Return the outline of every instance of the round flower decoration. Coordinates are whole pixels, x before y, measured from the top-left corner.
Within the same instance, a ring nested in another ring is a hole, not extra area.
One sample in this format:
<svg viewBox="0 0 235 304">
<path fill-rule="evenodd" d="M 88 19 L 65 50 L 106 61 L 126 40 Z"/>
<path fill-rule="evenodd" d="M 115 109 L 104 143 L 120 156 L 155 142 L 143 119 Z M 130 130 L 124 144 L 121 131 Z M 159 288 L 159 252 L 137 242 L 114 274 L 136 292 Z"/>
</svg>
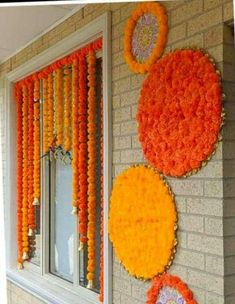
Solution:
<svg viewBox="0 0 235 304">
<path fill-rule="evenodd" d="M 209 57 L 200 50 L 178 50 L 167 55 L 162 58 L 152 66 L 148 76 L 144 82 L 142 89 L 138 107 L 137 116 L 139 137 L 146 159 L 160 172 L 164 173 L 165 175 L 178 177 L 189 175 L 196 172 L 210 157 L 213 153 L 220 137 L 220 130 L 223 122 L 222 103 L 222 93 L 220 77 Z"/>
<path fill-rule="evenodd" d="M 154 277 L 155 275 L 163 273 L 171 264 L 177 243 L 176 238 L 177 219 L 175 203 L 170 189 L 161 176 L 152 169 L 142 165 L 140 166 L 132 167 L 126 170 L 117 177 L 112 190 L 110 202 L 109 225 L 109 234 L 115 250 L 116 255 L 130 274 L 138 278 L 146 280 Z"/>
<path fill-rule="evenodd" d="M 154 2 L 150 2 L 148 3 L 143 3 L 138 5 L 136 9 L 132 14 L 131 18 L 128 20 L 125 31 L 124 44 L 124 53 L 126 61 L 130 67 L 134 72 L 140 73 L 144 73 L 149 70 L 150 66 L 162 55 L 167 39 L 168 28 L 167 21 L 167 16 L 165 8 L 161 4 Z"/>
<path fill-rule="evenodd" d="M 193 293 L 183 281 L 178 277 L 167 274 L 163 274 L 165 275 L 158 276 L 153 279 L 153 283 L 152 287 L 148 290 L 147 295 L 148 298 L 146 304 L 197 304 L 197 301 L 193 297 Z"/>
</svg>

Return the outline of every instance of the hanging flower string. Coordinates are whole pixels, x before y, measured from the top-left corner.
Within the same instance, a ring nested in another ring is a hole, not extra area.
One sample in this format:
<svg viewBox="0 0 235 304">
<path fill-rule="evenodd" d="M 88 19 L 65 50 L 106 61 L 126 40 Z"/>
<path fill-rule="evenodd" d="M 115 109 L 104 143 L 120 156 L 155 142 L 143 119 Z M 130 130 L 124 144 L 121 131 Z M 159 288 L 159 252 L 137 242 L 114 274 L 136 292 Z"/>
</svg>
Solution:
<svg viewBox="0 0 235 304">
<path fill-rule="evenodd" d="M 35 212 L 33 203 L 34 199 L 34 181 L 33 177 L 34 173 L 34 100 L 33 102 L 34 96 L 34 90 L 33 83 L 30 83 L 28 87 L 28 223 L 29 225 L 28 236 L 33 236 L 36 228 L 35 223 Z"/>
<path fill-rule="evenodd" d="M 23 215 L 22 224 L 22 234 L 23 256 L 23 260 L 27 260 L 29 257 L 29 249 L 28 228 L 28 90 L 26 85 L 24 85 L 23 88 L 23 115 L 22 119 L 23 119 L 22 123 L 23 127 L 23 180 L 22 178 L 23 186 L 22 208 L 22 217 Z"/>
<path fill-rule="evenodd" d="M 64 148 L 66 152 L 69 152 L 71 149 L 71 92 L 71 73 L 69 68 L 65 68 L 64 73 L 65 77 L 64 75 Z"/>
<path fill-rule="evenodd" d="M 48 124 L 48 112 L 49 108 L 48 101 L 48 82 L 46 77 L 44 80 L 43 78 L 43 151 L 45 154 L 49 152 L 49 146 L 48 129 L 49 125 Z"/>
<path fill-rule="evenodd" d="M 72 66 L 72 131 L 73 129 L 72 136 L 72 204 L 73 208 L 72 210 L 72 214 L 77 214 L 78 206 L 78 201 L 79 181 L 78 160 L 78 149 L 79 145 L 78 141 L 79 131 L 78 118 L 77 120 L 78 114 L 78 59 L 74 59 Z"/>
<path fill-rule="evenodd" d="M 95 115 L 96 105 L 95 86 L 96 82 L 95 75 L 96 57 L 94 51 L 90 51 L 88 55 L 88 118 L 88 171 L 87 169 L 88 175 L 88 228 L 87 232 L 88 242 L 88 261 L 87 272 L 88 288 L 92 289 L 95 276 L 95 212 L 96 204 L 95 173 L 96 163 L 95 165 L 96 157 L 95 147 L 96 141 L 95 142 L 96 134 L 96 125 L 95 121 L 96 119 Z"/>
<path fill-rule="evenodd" d="M 104 198 L 103 169 L 103 158 L 104 146 L 103 125 L 103 91 L 102 78 L 101 81 L 101 91 L 100 112 L 100 172 L 100 198 L 101 216 L 100 223 L 101 221 L 100 228 L 100 236 L 101 240 L 100 247 L 100 275 L 99 279 L 100 283 L 100 293 L 99 298 L 100 302 L 103 302 L 104 296 Z"/>
<path fill-rule="evenodd" d="M 39 205 L 40 199 L 40 82 L 37 76 L 36 75 L 34 82 L 34 172 L 33 176 L 34 186 L 34 199 L 33 204 L 34 206 Z"/>
<path fill-rule="evenodd" d="M 79 153 L 78 157 L 79 175 L 79 225 L 80 241 L 80 245 L 79 250 L 83 249 L 83 245 L 87 242 L 87 93 L 86 74 L 87 70 L 86 65 L 86 59 L 84 56 L 79 59 L 79 103 L 78 110 L 79 132 Z"/>
<path fill-rule="evenodd" d="M 56 143 L 57 147 L 62 147 L 63 141 L 63 70 L 60 68 L 56 70 L 56 105 L 55 109 L 56 117 L 56 137 L 57 135 Z"/>
<path fill-rule="evenodd" d="M 54 90 L 53 79 L 53 75 L 51 72 L 48 76 L 48 115 L 47 119 L 48 125 L 48 148 L 51 149 L 54 145 Z"/>
<path fill-rule="evenodd" d="M 23 257 L 22 230 L 22 207 L 23 189 L 22 185 L 23 175 L 23 155 L 22 142 L 23 138 L 22 121 L 22 92 L 21 88 L 17 87 L 15 89 L 15 94 L 17 105 L 17 232 L 18 254 L 18 268 L 21 269 L 23 268 L 23 260 L 22 255 Z"/>
</svg>

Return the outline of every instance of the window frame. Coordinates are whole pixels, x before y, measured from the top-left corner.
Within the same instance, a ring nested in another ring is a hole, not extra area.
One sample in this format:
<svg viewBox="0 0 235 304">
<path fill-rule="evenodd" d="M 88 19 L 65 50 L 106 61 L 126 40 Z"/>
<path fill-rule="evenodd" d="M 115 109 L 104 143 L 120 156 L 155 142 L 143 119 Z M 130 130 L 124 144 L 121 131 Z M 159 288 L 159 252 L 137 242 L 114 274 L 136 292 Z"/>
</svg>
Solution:
<svg viewBox="0 0 235 304">
<path fill-rule="evenodd" d="M 54 61 L 65 56 L 73 51 L 102 36 L 103 40 L 102 55 L 103 74 L 104 126 L 104 203 L 104 298 L 104 304 L 108 304 L 112 302 L 112 249 L 109 241 L 107 227 L 109 203 L 109 197 L 112 179 L 112 159 L 111 108 L 111 28 L 111 13 L 108 11 L 76 31 L 75 32 L 7 74 L 5 81 L 5 96 L 4 100 L 5 104 L 6 150 L 6 170 L 5 189 L 6 193 L 5 208 L 6 244 L 7 268 L 7 278 L 11 281 L 49 303 L 79 303 L 83 304 L 98 303 L 98 297 L 96 293 L 80 286 L 74 286 L 68 282 L 49 273 L 49 259 L 46 257 L 49 253 L 44 254 L 45 250 L 49 251 L 48 244 L 49 238 L 48 234 L 49 230 L 45 223 L 49 223 L 48 216 L 49 212 L 49 204 L 42 205 L 41 216 L 41 233 L 42 237 L 41 252 L 41 267 L 25 262 L 25 268 L 22 272 L 17 270 L 16 207 L 16 148 L 16 111 L 16 107 L 13 92 L 13 84 L 20 79 L 25 77 L 40 69 Z M 45 189 L 46 178 L 41 178 L 41 187 Z M 42 172 L 45 171 L 46 162 L 42 160 Z M 44 288 L 39 288 L 40 281 Z M 74 267 L 78 267 L 75 262 Z"/>
</svg>

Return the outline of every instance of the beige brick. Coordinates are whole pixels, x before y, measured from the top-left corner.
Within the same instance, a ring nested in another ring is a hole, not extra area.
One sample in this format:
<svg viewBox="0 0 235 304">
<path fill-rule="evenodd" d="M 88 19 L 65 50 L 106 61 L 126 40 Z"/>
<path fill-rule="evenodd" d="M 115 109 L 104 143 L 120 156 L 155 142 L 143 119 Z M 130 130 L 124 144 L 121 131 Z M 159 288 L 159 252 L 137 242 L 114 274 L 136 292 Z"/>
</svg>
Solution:
<svg viewBox="0 0 235 304">
<path fill-rule="evenodd" d="M 117 38 L 113 40 L 112 43 L 112 54 L 116 53 L 116 52 L 120 51 L 120 40 L 121 39 Z"/>
<path fill-rule="evenodd" d="M 204 192 L 205 196 L 210 197 L 218 198 L 223 197 L 223 185 L 222 180 L 206 180 L 204 184 Z"/>
<path fill-rule="evenodd" d="M 129 67 L 126 63 L 123 64 L 119 66 L 120 71 L 119 75 L 120 79 L 131 75 L 132 73 Z"/>
<path fill-rule="evenodd" d="M 121 14 L 120 9 L 113 11 L 112 14 L 112 26 L 113 26 L 120 22 L 121 21 L 120 16 L 121 18 Z"/>
<path fill-rule="evenodd" d="M 188 22 L 188 35 L 192 35 L 198 32 L 200 32 L 214 25 L 218 24 L 222 22 L 222 11 L 220 7 L 209 11 L 209 12 L 202 14 L 189 21 Z"/>
<path fill-rule="evenodd" d="M 204 229 L 204 224 L 203 217 L 194 215 L 182 214 L 179 217 L 179 225 L 180 229 L 185 231 L 200 232 L 202 233 Z"/>
<path fill-rule="evenodd" d="M 131 148 L 131 136 L 124 136 L 120 137 L 115 137 L 114 140 L 114 148 L 115 150 L 120 149 L 125 150 L 123 149 Z"/>
<path fill-rule="evenodd" d="M 223 0 L 204 0 L 204 8 L 205 10 L 209 10 L 215 7 L 217 7 L 217 6 L 222 4 Z"/>
<path fill-rule="evenodd" d="M 121 128 L 120 124 L 114 124 L 113 127 L 113 136 L 117 136 L 121 134 Z"/>
<path fill-rule="evenodd" d="M 121 108 L 120 107 L 120 96 L 118 95 L 114 96 L 112 98 L 112 103 L 113 109 Z"/>
<path fill-rule="evenodd" d="M 217 26 L 209 29 L 209 30 L 205 32 L 204 36 L 205 46 L 206 48 L 218 45 L 218 44 L 222 44 L 223 40 L 223 28 L 222 24 L 221 24 Z"/>
<path fill-rule="evenodd" d="M 193 195 L 191 196 L 203 195 L 203 181 L 199 180 L 185 179 L 177 179 L 173 180 L 170 180 L 170 184 L 174 193 L 175 193 L 178 195 Z"/>
<path fill-rule="evenodd" d="M 205 233 L 209 235 L 220 236 L 224 235 L 223 234 L 223 222 L 222 218 L 212 218 L 209 217 L 205 218 Z"/>
<path fill-rule="evenodd" d="M 112 39 L 114 39 L 118 37 L 123 36 L 125 30 L 126 24 L 126 20 L 125 20 L 123 21 L 122 21 L 119 23 L 115 25 L 116 26 L 112 28 Z"/>
<path fill-rule="evenodd" d="M 119 52 L 113 54 L 112 61 L 112 66 L 114 67 L 116 66 L 124 63 L 123 51 L 119 51 Z"/>
<path fill-rule="evenodd" d="M 131 163 L 142 162 L 143 160 L 143 155 L 141 150 L 124 150 L 126 151 L 121 151 L 121 162 L 125 164 L 126 163 Z"/>
<path fill-rule="evenodd" d="M 174 260 L 174 263 L 179 264 L 183 266 L 192 267 L 192 268 L 204 270 L 205 267 L 204 254 L 198 253 L 199 252 L 194 252 L 190 250 L 180 249 L 176 256 Z"/>
<path fill-rule="evenodd" d="M 140 303 L 144 303 L 146 299 L 146 295 L 147 289 L 146 284 L 133 284 L 132 287 L 132 294 L 133 298 L 137 299 L 138 300 L 142 302 Z"/>
<path fill-rule="evenodd" d="M 223 200 L 216 199 L 202 198 L 203 199 L 197 198 L 187 198 L 187 212 L 191 214 L 209 215 L 216 216 L 222 216 L 223 214 Z"/>
<path fill-rule="evenodd" d="M 139 90 L 132 90 L 134 91 L 127 92 L 121 95 L 121 105 L 122 107 L 135 104 L 137 103 L 139 96 Z"/>
<path fill-rule="evenodd" d="M 113 154 L 113 160 L 112 158 L 113 164 L 121 163 L 120 162 L 121 160 L 120 151 L 114 151 Z"/>
<path fill-rule="evenodd" d="M 136 117 L 138 109 L 138 105 L 136 104 L 134 105 L 132 105 L 131 108 L 131 117 L 132 119 L 136 119 Z"/>
<path fill-rule="evenodd" d="M 234 2 L 230 1 L 229 2 L 224 4 L 223 9 L 223 18 L 224 16 L 223 20 L 226 21 L 232 21 L 234 17 L 233 14 L 234 10 L 233 9 L 233 3 Z"/>
<path fill-rule="evenodd" d="M 119 66 L 114 66 L 112 69 L 112 81 L 115 86 L 115 83 L 118 79 L 119 81 Z"/>
<path fill-rule="evenodd" d="M 211 161 L 207 163 L 206 166 L 201 169 L 196 175 L 192 176 L 194 178 L 202 177 L 209 178 L 214 178 L 214 177 L 218 178 L 222 178 L 223 172 L 222 161 Z"/>
<path fill-rule="evenodd" d="M 140 300 L 140 301 L 136 299 L 132 299 L 134 298 L 130 296 L 126 296 L 125 294 L 121 294 L 121 304 L 140 304 L 144 303 Z"/>
<path fill-rule="evenodd" d="M 114 285 L 114 289 L 120 291 L 122 296 L 122 294 L 131 295 L 131 286 L 130 282 L 127 281 L 119 278 L 115 278 L 114 283 L 113 281 Z"/>
<path fill-rule="evenodd" d="M 194 297 L 197 302 L 201 304 L 207 304 L 206 301 L 206 292 L 199 288 L 194 287 L 192 288 L 194 296 Z"/>
<path fill-rule="evenodd" d="M 207 293 L 206 296 L 206 303 L 209 304 L 222 304 L 226 303 L 224 301 L 224 297 L 222 296 L 220 296 L 216 294 L 211 293 Z"/>
<path fill-rule="evenodd" d="M 163 3 L 166 8 L 168 9 L 166 10 L 172 10 L 176 8 L 176 7 L 183 6 L 181 5 L 185 3 L 185 1 L 181 0 L 176 0 L 174 1 L 166 1 L 166 2 L 164 1 Z"/>
<path fill-rule="evenodd" d="M 206 271 L 212 274 L 215 274 L 223 276 L 224 274 L 224 259 L 221 257 L 207 255 L 206 258 Z"/>
<path fill-rule="evenodd" d="M 146 77 L 146 75 L 138 74 L 136 74 L 132 76 L 131 79 L 131 88 L 134 89 L 140 89 L 142 86 L 143 82 Z"/>
<path fill-rule="evenodd" d="M 130 77 L 128 77 L 123 79 L 122 79 L 115 82 L 114 83 L 113 90 L 113 94 L 116 95 L 130 90 Z"/>
<path fill-rule="evenodd" d="M 177 237 L 178 243 L 177 248 L 187 248 L 187 233 L 182 231 L 179 230 L 181 229 L 177 230 Z"/>
<path fill-rule="evenodd" d="M 116 304 L 121 304 L 121 293 L 116 291 L 115 289 L 113 292 L 113 303 Z"/>
<path fill-rule="evenodd" d="M 133 2 L 134 3 L 129 3 L 125 5 L 121 8 L 121 20 L 124 20 L 131 17 L 132 13 L 136 8 L 137 7 L 137 3 Z"/>
<path fill-rule="evenodd" d="M 141 146 L 140 142 L 138 138 L 138 135 L 134 135 L 133 137 L 132 135 L 132 148 L 135 148 L 133 149 L 137 148 L 141 148 Z"/>
<path fill-rule="evenodd" d="M 211 57 L 217 62 L 222 62 L 223 60 L 223 48 L 222 44 L 217 46 L 216 46 L 208 49 L 208 52 Z"/>
<path fill-rule="evenodd" d="M 168 37 L 168 43 L 171 44 L 186 37 L 186 23 L 182 23 L 184 24 L 181 24 L 172 28 L 169 32 Z"/>
<path fill-rule="evenodd" d="M 197 34 L 189 38 L 180 40 L 181 41 L 172 44 L 172 48 L 175 49 L 179 48 L 179 49 L 187 47 L 192 47 L 203 48 L 204 44 L 203 34 Z"/>
<path fill-rule="evenodd" d="M 120 165 L 115 165 L 114 168 L 114 177 L 116 177 L 126 169 L 129 168 L 129 164 L 124 164 Z"/>
<path fill-rule="evenodd" d="M 183 281 L 187 282 L 187 267 L 185 266 L 177 265 L 173 263 L 169 270 L 169 271 L 172 275 L 176 275 L 180 277 Z"/>
<path fill-rule="evenodd" d="M 121 135 L 132 135 L 137 133 L 137 122 L 135 121 L 127 121 L 129 122 L 122 123 L 121 126 Z"/>
<path fill-rule="evenodd" d="M 171 12 L 171 25 L 174 25 L 183 21 L 193 18 L 193 17 L 203 11 L 203 1 L 201 0 L 192 0 L 185 3 L 185 4 L 176 9 Z"/>
<path fill-rule="evenodd" d="M 201 235 L 197 234 L 189 233 L 188 236 L 188 248 L 193 250 L 202 252 L 206 253 L 215 254 L 221 256 L 223 255 L 223 239 L 218 237 L 207 236 L 202 234 Z"/>
<path fill-rule="evenodd" d="M 182 213 L 186 213 L 187 207 L 186 198 L 184 197 L 180 197 L 176 196 L 175 199 L 176 207 L 178 212 Z"/>
<path fill-rule="evenodd" d="M 190 271 L 188 274 L 188 283 L 199 288 L 204 288 L 209 292 L 215 292 L 220 295 L 224 295 L 224 291 L 223 278 L 218 276 L 211 275 L 194 270 L 190 270 Z"/>
<path fill-rule="evenodd" d="M 114 110 L 114 122 L 119 122 L 129 120 L 131 117 L 131 108 L 129 107 L 124 107 L 126 108 L 122 108 Z"/>
</svg>

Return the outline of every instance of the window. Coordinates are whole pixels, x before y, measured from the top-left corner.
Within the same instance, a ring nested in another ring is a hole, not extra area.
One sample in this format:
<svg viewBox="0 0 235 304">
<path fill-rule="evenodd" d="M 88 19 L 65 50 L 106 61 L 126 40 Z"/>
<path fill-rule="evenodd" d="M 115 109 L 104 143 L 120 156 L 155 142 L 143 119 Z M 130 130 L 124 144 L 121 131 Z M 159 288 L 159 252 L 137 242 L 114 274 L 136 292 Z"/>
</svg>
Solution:
<svg viewBox="0 0 235 304">
<path fill-rule="evenodd" d="M 100 270 L 104 272 L 106 283 L 105 302 L 110 303 L 111 295 L 109 285 L 111 281 L 110 264 L 106 263 L 100 269 L 100 247 L 103 239 L 100 234 L 102 206 L 100 204 L 101 198 L 100 194 L 102 188 L 104 192 L 104 198 L 107 202 L 111 176 L 110 171 L 107 167 L 110 162 L 110 155 L 108 155 L 109 131 L 110 120 L 108 98 L 109 98 L 107 73 L 110 60 L 102 56 L 108 53 L 108 35 L 107 27 L 109 20 L 108 14 L 106 14 L 88 26 L 61 43 L 47 54 L 46 59 L 43 65 L 46 66 L 65 53 L 65 45 L 67 49 L 66 53 L 73 53 L 77 44 L 84 46 L 93 41 L 97 41 L 97 36 L 103 35 L 103 50 L 96 52 L 96 81 L 95 93 L 97 104 L 95 111 L 95 117 L 96 131 L 94 135 L 96 158 L 93 166 L 95 171 L 94 188 L 96 203 L 94 211 L 95 220 L 94 225 L 96 229 L 90 232 L 94 240 L 94 248 L 95 252 L 94 261 L 88 265 L 93 253 L 89 249 L 90 244 L 85 243 L 82 250 L 78 251 L 79 243 L 79 233 L 80 217 L 71 215 L 71 203 L 73 195 L 73 163 L 74 153 L 73 149 L 66 151 L 60 147 L 51 147 L 50 152 L 44 153 L 43 148 L 44 135 L 41 144 L 41 193 L 40 198 L 42 206 L 34 205 L 34 222 L 36 229 L 33 235 L 28 230 L 30 263 L 25 262 L 25 270 L 19 273 L 12 269 L 8 269 L 8 277 L 15 281 L 19 278 L 29 278 L 29 273 L 33 273 L 32 281 L 17 280 L 22 284 L 38 293 L 40 289 L 37 285 L 39 281 L 44 282 L 54 298 L 59 296 L 55 291 L 55 286 L 51 287 L 49 282 L 53 282 L 64 288 L 63 297 L 68 293 L 68 298 L 75 297 L 76 301 L 82 298 L 89 301 L 84 303 L 98 303 L 98 294 L 100 290 Z M 42 66 L 43 56 L 40 56 L 39 61 L 28 69 L 30 64 L 21 71 L 9 74 L 9 81 L 14 82 L 27 74 L 33 73 Z M 11 220 L 11 227 L 16 224 L 16 215 L 11 215 L 14 209 L 15 199 L 10 190 L 8 193 L 11 203 L 8 210 L 8 215 Z M 111 253 L 106 230 L 104 232 L 104 254 L 110 262 Z M 45 112 L 45 99 L 43 85 L 43 76 L 41 82 L 40 103 L 41 113 Z M 15 122 L 13 120 L 14 106 L 13 102 L 7 107 L 9 121 L 9 125 L 14 126 Z M 102 169 L 102 159 L 99 154 L 101 148 L 102 128 L 105 129 L 104 140 L 104 160 Z M 14 141 L 15 130 L 10 127 L 8 149 L 10 150 Z M 12 186 L 11 176 L 14 176 L 15 166 L 10 163 L 8 184 Z M 43 134 L 45 127 L 44 115 L 40 117 L 41 134 Z M 9 260 L 11 267 L 15 264 L 15 252 Z M 107 205 L 104 205 L 104 221 L 107 221 Z M 102 121 L 100 104 L 104 107 L 104 116 Z M 93 276 L 88 276 L 91 268 L 95 269 Z M 104 171 L 104 188 L 100 175 Z M 17 239 L 7 236 L 11 244 Z M 41 289 L 41 297 L 51 297 L 45 295 L 45 291 Z M 71 64 L 67 62 L 65 67 L 71 71 Z M 53 83 L 56 87 L 56 77 L 53 71 Z M 103 103 L 101 103 L 102 95 L 102 86 L 104 90 Z M 13 161 L 17 157 L 11 154 L 10 156 Z M 63 94 L 62 101 L 64 108 L 65 98 Z M 52 96 L 56 100 L 56 90 Z M 11 89 L 10 83 L 8 89 L 9 93 Z M 72 121 L 69 129 L 72 130 Z M 89 79 L 87 85 L 89 92 Z M 72 87 L 69 93 L 72 94 Z M 79 209 L 79 205 L 74 207 Z M 86 213 L 90 212 L 87 208 Z"/>
</svg>

